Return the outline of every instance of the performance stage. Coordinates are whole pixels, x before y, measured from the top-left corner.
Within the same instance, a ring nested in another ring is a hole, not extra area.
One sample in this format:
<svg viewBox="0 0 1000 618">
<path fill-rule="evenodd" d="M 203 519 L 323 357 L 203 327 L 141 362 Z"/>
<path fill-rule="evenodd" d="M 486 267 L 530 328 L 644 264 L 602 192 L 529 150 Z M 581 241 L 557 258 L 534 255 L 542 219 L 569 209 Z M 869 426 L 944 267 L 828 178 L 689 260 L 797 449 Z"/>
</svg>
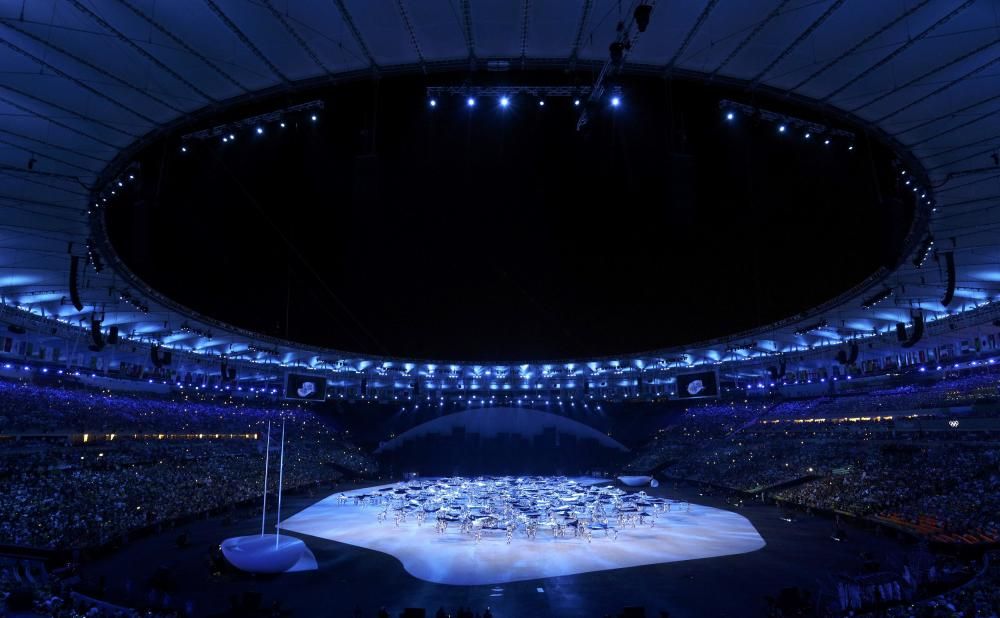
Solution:
<svg viewBox="0 0 1000 618">
<path fill-rule="evenodd" d="M 383 552 L 397 558 L 411 575 L 431 582 L 458 585 L 493 584 L 752 552 L 766 544 L 748 519 L 727 510 L 645 496 L 610 486 L 608 479 L 571 479 L 547 477 L 518 479 L 423 479 L 407 484 L 385 485 L 334 494 L 282 522 L 282 529 Z"/>
</svg>

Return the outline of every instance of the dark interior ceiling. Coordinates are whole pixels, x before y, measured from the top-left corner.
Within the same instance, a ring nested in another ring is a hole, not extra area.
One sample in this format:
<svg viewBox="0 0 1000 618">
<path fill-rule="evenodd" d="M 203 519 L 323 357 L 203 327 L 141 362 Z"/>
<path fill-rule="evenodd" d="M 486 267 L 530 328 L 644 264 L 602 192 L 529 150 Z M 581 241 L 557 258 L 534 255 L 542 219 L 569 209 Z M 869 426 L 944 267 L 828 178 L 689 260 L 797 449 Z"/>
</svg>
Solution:
<svg viewBox="0 0 1000 618">
<path fill-rule="evenodd" d="M 621 80 L 622 107 L 597 109 L 585 131 L 576 131 L 577 112 L 570 99 L 517 97 L 503 110 L 495 98 L 481 98 L 472 110 L 457 95 L 428 106 L 425 77 L 402 77 L 348 84 L 297 97 L 326 102 L 315 123 L 305 114 L 241 133 L 234 142 L 194 142 L 181 154 L 177 134 L 152 146 L 141 156 L 142 184 L 134 201 L 117 204 L 108 214 L 110 236 L 125 262 L 154 288 L 205 314 L 250 329 L 303 342 L 365 353 L 470 360 L 526 360 L 633 352 L 723 335 L 786 317 L 830 299 L 896 259 L 913 211 L 907 201 L 893 199 L 898 189 L 892 153 L 860 132 L 852 145 L 842 138 L 828 146 L 742 114 L 727 121 L 719 100 L 735 99 L 830 123 L 812 112 L 700 82 L 639 78 Z M 509 73 L 495 83 L 573 83 L 564 75 Z M 288 105 L 288 97 L 231 110 L 218 120 L 239 118 Z"/>
</svg>

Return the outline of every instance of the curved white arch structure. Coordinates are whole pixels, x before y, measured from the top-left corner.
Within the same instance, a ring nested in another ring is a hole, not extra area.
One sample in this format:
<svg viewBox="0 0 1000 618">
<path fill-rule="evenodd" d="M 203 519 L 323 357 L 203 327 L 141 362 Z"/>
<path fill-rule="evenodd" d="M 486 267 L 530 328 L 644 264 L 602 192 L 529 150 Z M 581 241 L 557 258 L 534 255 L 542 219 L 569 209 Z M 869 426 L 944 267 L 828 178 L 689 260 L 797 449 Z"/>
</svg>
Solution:
<svg viewBox="0 0 1000 618">
<path fill-rule="evenodd" d="M 375 454 L 385 453 L 396 449 L 413 440 L 429 435 L 449 435 L 454 428 L 463 428 L 466 432 L 478 434 L 484 438 L 494 437 L 500 434 L 514 434 L 529 438 L 539 435 L 547 428 L 554 428 L 560 433 L 573 435 L 580 439 L 591 439 L 601 446 L 622 451 L 629 451 L 624 445 L 607 435 L 583 423 L 552 413 L 534 409 L 492 408 L 484 409 L 473 409 L 440 416 L 410 429 L 383 444 L 376 450 Z"/>
</svg>

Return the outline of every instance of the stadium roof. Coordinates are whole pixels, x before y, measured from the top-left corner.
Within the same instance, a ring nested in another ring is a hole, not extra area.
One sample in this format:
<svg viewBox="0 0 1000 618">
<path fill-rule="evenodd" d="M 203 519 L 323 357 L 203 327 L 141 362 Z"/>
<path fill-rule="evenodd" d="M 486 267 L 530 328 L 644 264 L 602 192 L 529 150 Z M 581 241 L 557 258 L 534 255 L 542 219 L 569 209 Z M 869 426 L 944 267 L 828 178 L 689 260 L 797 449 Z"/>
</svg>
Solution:
<svg viewBox="0 0 1000 618">
<path fill-rule="evenodd" d="M 794 351 L 887 331 L 919 309 L 929 321 L 994 301 L 1000 291 L 1000 166 L 996 157 L 1000 138 L 1000 32 L 996 2 L 985 0 L 907 0 L 896 2 L 805 0 L 655 2 L 648 29 L 640 34 L 631 22 L 631 4 L 612 0 L 284 0 L 184 0 L 37 0 L 0 7 L 0 111 L 0 291 L 11 321 L 19 308 L 63 321 L 63 328 L 87 327 L 96 307 L 123 335 L 180 349 L 320 367 L 341 363 L 356 368 L 387 360 L 265 339 L 197 315 L 141 286 L 95 236 L 93 242 L 107 266 L 99 273 L 86 266 L 94 197 L 121 177 L 127 181 L 128 158 L 149 140 L 248 97 L 341 79 L 409 71 L 486 70 L 487 65 L 519 67 L 602 66 L 620 19 L 628 22 L 631 45 L 625 56 L 626 70 L 724 81 L 792 96 L 846 116 L 896 142 L 915 191 L 924 195 L 933 247 L 919 216 L 912 251 L 895 270 L 876 274 L 870 281 L 815 311 L 725 339 L 620 358 L 622 365 L 687 364 Z M 70 302 L 70 254 L 80 257 L 81 312 Z M 949 284 L 946 252 L 955 258 L 954 299 L 945 307 Z"/>
</svg>

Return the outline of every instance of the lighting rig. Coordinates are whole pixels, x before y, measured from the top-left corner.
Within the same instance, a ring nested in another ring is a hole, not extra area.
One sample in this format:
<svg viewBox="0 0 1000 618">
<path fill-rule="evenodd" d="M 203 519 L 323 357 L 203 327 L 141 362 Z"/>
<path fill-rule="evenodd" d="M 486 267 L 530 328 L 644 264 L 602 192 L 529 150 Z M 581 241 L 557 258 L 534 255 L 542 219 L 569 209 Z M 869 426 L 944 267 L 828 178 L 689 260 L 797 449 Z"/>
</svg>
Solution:
<svg viewBox="0 0 1000 618">
<path fill-rule="evenodd" d="M 221 139 L 226 142 L 235 140 L 237 135 L 246 130 L 250 130 L 257 134 L 263 134 L 263 127 L 270 124 L 277 123 L 282 129 L 285 125 L 283 118 L 304 113 L 313 123 L 318 119 L 316 113 L 326 107 L 322 100 L 314 100 L 273 111 L 218 125 L 214 127 L 186 134 L 181 137 L 181 152 L 187 152 L 187 143 L 194 140 L 200 140 Z"/>
<path fill-rule="evenodd" d="M 745 117 L 762 120 L 774 124 L 777 129 L 778 133 L 787 134 L 797 131 L 802 135 L 803 139 L 820 141 L 825 145 L 830 145 L 835 138 L 848 142 L 848 150 L 853 150 L 856 136 L 853 132 L 828 126 L 823 124 L 763 108 L 726 99 L 722 99 L 719 103 L 726 121 L 733 122 L 739 117 Z"/>
<path fill-rule="evenodd" d="M 627 21 L 619 21 L 616 28 L 616 37 L 609 46 L 609 57 L 602 66 L 594 85 L 578 119 L 576 127 L 578 131 L 589 122 L 588 108 L 596 106 L 604 96 L 607 89 L 607 81 L 611 75 L 620 71 L 624 65 L 627 55 L 637 42 L 640 34 L 647 30 L 653 6 L 646 0 L 638 0 L 631 5 L 631 18 Z M 612 92 L 611 103 L 612 107 L 618 107 L 621 100 L 620 96 Z"/>
<path fill-rule="evenodd" d="M 934 246 L 934 240 L 932 235 L 928 234 L 921 243 L 912 261 L 913 265 L 918 268 L 922 267 Z"/>
<path fill-rule="evenodd" d="M 928 195 L 926 189 L 920 186 L 916 177 L 905 169 L 901 169 L 899 175 L 899 179 L 903 188 L 908 188 L 915 194 L 914 198 L 916 203 L 922 201 L 925 205 L 931 207 L 932 213 L 938 211 L 932 200 Z"/>
<path fill-rule="evenodd" d="M 104 267 L 102 258 L 96 248 L 96 244 L 90 237 L 86 241 L 87 263 L 91 265 L 97 273 L 101 273 Z"/>
<path fill-rule="evenodd" d="M 796 335 L 805 335 L 811 332 L 822 329 L 828 326 L 828 321 L 824 319 L 817 322 L 800 328 L 795 331 Z"/>
<path fill-rule="evenodd" d="M 135 308 L 137 310 L 144 314 L 148 314 L 150 310 L 148 306 L 139 299 L 133 296 L 129 290 L 125 289 L 118 290 L 119 299 Z"/>
<path fill-rule="evenodd" d="M 205 339 L 210 340 L 213 338 L 211 331 L 192 326 L 186 321 L 180 325 L 178 330 L 184 333 L 196 335 Z"/>
<path fill-rule="evenodd" d="M 883 290 L 867 298 L 862 302 L 861 307 L 864 309 L 870 309 L 892 296 L 893 292 L 892 288 L 887 287 Z"/>
<path fill-rule="evenodd" d="M 537 105 L 544 107 L 546 99 L 558 98 L 569 99 L 574 107 L 578 107 L 591 96 L 592 86 L 562 86 L 554 85 L 546 86 L 524 85 L 482 86 L 458 85 L 428 86 L 426 92 L 429 106 L 433 108 L 437 107 L 441 99 L 448 97 L 462 97 L 467 108 L 475 108 L 480 99 L 493 99 L 502 108 L 508 107 L 517 96 L 529 97 L 537 101 Z M 620 88 L 616 88 L 614 92 L 620 101 L 621 95 Z"/>
<path fill-rule="evenodd" d="M 247 345 L 246 351 L 257 354 L 263 354 L 267 355 L 276 356 L 280 355 L 280 351 L 276 348 L 265 348 L 254 345 Z"/>
</svg>

